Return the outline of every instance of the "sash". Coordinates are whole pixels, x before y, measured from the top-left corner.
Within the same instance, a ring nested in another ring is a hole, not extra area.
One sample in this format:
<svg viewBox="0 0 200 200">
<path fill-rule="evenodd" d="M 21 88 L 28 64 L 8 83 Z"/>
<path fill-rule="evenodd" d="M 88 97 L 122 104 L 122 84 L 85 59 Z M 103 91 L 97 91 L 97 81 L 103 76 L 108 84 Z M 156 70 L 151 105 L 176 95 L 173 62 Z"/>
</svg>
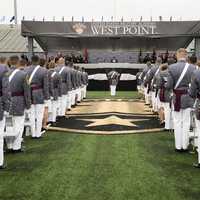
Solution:
<svg viewBox="0 0 200 200">
<path fill-rule="evenodd" d="M 160 70 L 159 68 L 158 68 L 155 74 L 154 75 L 154 76 L 151 82 L 151 84 L 152 86 L 154 82 L 156 77 L 158 74 Z"/>
<path fill-rule="evenodd" d="M 31 75 L 28 81 L 30 85 L 35 74 L 38 70 L 40 67 L 39 65 L 36 67 L 35 68 L 31 74 Z"/>
<path fill-rule="evenodd" d="M 65 68 L 65 66 L 63 66 L 59 72 L 59 74 L 61 74 Z"/>
<path fill-rule="evenodd" d="M 116 73 L 117 72 L 113 72 L 111 76 L 111 80 L 113 78 Z"/>
<path fill-rule="evenodd" d="M 176 90 L 183 79 L 187 71 L 190 64 L 188 63 L 187 62 L 177 82 L 174 88 Z"/>
<path fill-rule="evenodd" d="M 11 74 L 9 77 L 9 82 L 11 82 L 17 72 L 21 70 L 17 69 L 15 69 Z"/>
<path fill-rule="evenodd" d="M 149 69 L 146 74 L 144 78 L 144 82 L 147 78 L 147 75 L 149 75 L 151 69 Z"/>
<path fill-rule="evenodd" d="M 51 76 L 52 79 L 55 75 L 56 73 L 57 72 L 53 72 Z"/>
</svg>

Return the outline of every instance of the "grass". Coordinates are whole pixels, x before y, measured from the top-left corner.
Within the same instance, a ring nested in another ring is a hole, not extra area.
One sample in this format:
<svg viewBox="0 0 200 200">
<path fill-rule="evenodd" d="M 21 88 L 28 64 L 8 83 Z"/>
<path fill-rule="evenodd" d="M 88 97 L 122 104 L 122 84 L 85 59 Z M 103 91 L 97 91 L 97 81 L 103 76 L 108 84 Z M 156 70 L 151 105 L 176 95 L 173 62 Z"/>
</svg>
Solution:
<svg viewBox="0 0 200 200">
<path fill-rule="evenodd" d="M 200 170 L 192 168 L 192 163 L 197 160 L 196 155 L 174 153 L 173 136 L 166 133 L 154 134 L 106 136 L 70 134 L 49 132 L 47 136 L 38 141 L 26 138 L 26 152 L 18 155 L 7 154 L 6 159 L 8 166 L 8 170 L 0 172 L 0 200 L 101 200 L 197 200 L 200 196 L 199 182 L 200 178 Z"/>
<path fill-rule="evenodd" d="M 141 95 L 136 91 L 117 91 L 116 96 L 111 96 L 109 91 L 88 91 L 87 94 L 87 98 L 90 99 L 136 99 L 141 98 Z"/>
</svg>

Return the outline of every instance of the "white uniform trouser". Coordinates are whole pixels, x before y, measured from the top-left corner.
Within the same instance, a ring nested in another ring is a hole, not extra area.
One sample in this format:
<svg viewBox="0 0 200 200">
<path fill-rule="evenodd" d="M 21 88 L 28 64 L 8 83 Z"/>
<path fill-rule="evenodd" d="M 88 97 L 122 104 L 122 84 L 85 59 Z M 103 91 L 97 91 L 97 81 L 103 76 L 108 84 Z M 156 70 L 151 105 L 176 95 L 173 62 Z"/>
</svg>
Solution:
<svg viewBox="0 0 200 200">
<path fill-rule="evenodd" d="M 4 119 L 0 121 L 0 166 L 2 166 L 4 162 L 4 152 L 3 148 L 4 144 L 4 137 L 3 139 L 5 124 L 5 118 L 2 118 Z"/>
<path fill-rule="evenodd" d="M 37 105 L 32 105 L 31 108 L 30 120 L 31 122 L 31 129 L 32 137 L 41 137 L 41 132 L 42 124 L 44 113 L 44 109 L 45 105 L 43 104 L 35 104 Z"/>
<path fill-rule="evenodd" d="M 80 102 L 81 102 L 81 88 L 78 88 L 77 91 L 77 101 Z"/>
<path fill-rule="evenodd" d="M 190 113 L 191 109 L 189 108 L 185 109 L 181 109 L 179 112 L 173 111 L 174 130 L 175 138 L 175 145 L 176 149 L 184 149 L 184 150 L 188 148 L 189 142 L 189 138 L 190 120 Z"/>
<path fill-rule="evenodd" d="M 68 107 L 67 107 L 70 111 L 72 104 L 72 91 L 69 91 L 68 94 Z"/>
<path fill-rule="evenodd" d="M 84 88 L 84 93 L 83 98 L 86 98 L 87 94 L 87 85 L 85 85 Z"/>
<path fill-rule="evenodd" d="M 155 112 L 159 111 L 158 110 L 157 107 L 156 103 L 157 105 L 157 101 L 155 95 L 156 94 L 153 90 L 151 93 L 152 110 Z"/>
<path fill-rule="evenodd" d="M 162 102 L 163 107 L 164 109 L 165 123 L 165 128 L 166 130 L 170 130 L 173 129 L 173 125 L 172 112 L 170 107 L 170 103 L 166 102 Z"/>
<path fill-rule="evenodd" d="M 62 97 L 58 97 L 58 105 L 57 116 L 61 116 L 62 102 Z"/>
<path fill-rule="evenodd" d="M 149 98 L 149 94 L 146 92 L 148 92 L 148 88 L 146 86 L 144 89 L 145 103 L 145 104 L 149 104 L 150 103 Z"/>
<path fill-rule="evenodd" d="M 197 145 L 198 159 L 198 163 L 200 163 L 200 120 L 195 119 L 196 129 L 196 134 L 198 138 L 197 139 Z"/>
<path fill-rule="evenodd" d="M 56 122 L 57 113 L 58 105 L 58 100 L 56 101 L 52 100 L 51 103 L 51 112 L 49 114 L 49 119 L 47 119 L 51 122 Z"/>
<path fill-rule="evenodd" d="M 24 125 L 25 119 L 25 115 L 21 116 L 14 116 L 12 117 L 13 125 L 13 132 L 15 136 L 14 137 L 10 137 L 6 138 L 6 141 L 8 149 L 19 150 L 21 149 L 21 144 L 23 140 L 22 136 L 23 136 Z"/>
<path fill-rule="evenodd" d="M 116 85 L 110 85 L 111 96 L 115 96 L 116 94 Z"/>
<path fill-rule="evenodd" d="M 62 95 L 61 100 L 60 114 L 60 116 L 65 116 L 67 106 L 67 102 L 68 96 L 66 95 Z"/>
<path fill-rule="evenodd" d="M 75 105 L 76 94 L 76 90 L 72 90 L 71 93 L 71 105 Z"/>
<path fill-rule="evenodd" d="M 81 89 L 81 100 L 85 99 L 84 98 L 84 86 L 82 86 Z"/>
</svg>

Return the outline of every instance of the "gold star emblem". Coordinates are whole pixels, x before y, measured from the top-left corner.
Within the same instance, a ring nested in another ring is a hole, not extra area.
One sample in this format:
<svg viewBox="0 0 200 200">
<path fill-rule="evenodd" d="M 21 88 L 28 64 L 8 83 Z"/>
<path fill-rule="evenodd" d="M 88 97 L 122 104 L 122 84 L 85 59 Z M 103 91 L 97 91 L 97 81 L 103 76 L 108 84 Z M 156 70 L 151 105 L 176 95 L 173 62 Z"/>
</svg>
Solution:
<svg viewBox="0 0 200 200">
<path fill-rule="evenodd" d="M 107 117 L 103 119 L 81 119 L 81 120 L 85 121 L 89 121 L 93 122 L 86 126 L 87 127 L 91 127 L 107 125 L 117 125 L 133 127 L 137 127 L 139 126 L 135 124 L 132 122 L 146 121 L 150 119 L 123 119 L 118 117 L 114 115 Z"/>
</svg>

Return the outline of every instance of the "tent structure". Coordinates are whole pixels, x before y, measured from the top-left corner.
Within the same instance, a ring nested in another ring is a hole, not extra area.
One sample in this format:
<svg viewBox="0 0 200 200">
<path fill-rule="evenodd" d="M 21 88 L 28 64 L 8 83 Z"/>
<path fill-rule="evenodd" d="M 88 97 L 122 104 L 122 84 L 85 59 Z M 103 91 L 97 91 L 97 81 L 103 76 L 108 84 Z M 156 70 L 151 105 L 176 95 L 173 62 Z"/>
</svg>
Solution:
<svg viewBox="0 0 200 200">
<path fill-rule="evenodd" d="M 22 36 L 29 38 L 29 50 L 32 54 L 32 39 L 34 38 L 40 45 L 45 52 L 50 52 L 74 50 L 82 50 L 86 48 L 90 50 L 96 49 L 127 50 L 137 50 L 141 49 L 145 51 L 151 50 L 155 48 L 159 50 L 165 50 L 174 51 L 178 48 L 188 46 L 194 38 L 198 40 L 200 36 L 200 21 L 170 21 L 148 22 L 75 22 L 35 21 L 22 21 L 21 28 Z M 197 51 L 199 51 L 200 42 L 196 42 Z"/>
</svg>

